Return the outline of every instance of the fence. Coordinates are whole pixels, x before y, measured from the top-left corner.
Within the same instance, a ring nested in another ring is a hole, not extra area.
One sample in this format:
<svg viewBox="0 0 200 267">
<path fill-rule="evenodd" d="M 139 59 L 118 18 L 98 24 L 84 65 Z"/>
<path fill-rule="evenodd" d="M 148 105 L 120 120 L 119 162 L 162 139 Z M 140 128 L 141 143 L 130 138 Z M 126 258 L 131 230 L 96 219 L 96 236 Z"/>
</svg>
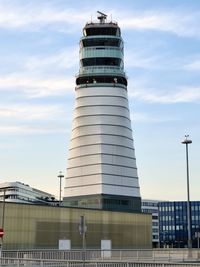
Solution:
<svg viewBox="0 0 200 267">
<path fill-rule="evenodd" d="M 152 262 L 113 262 L 85 261 L 75 261 L 53 260 L 25 259 L 4 258 L 0 260 L 0 266 L 3 267 L 56 267 L 195 267 L 200 266 L 198 263 L 180 263 Z"/>
<path fill-rule="evenodd" d="M 9 258 L 18 259 L 24 259 L 31 260 L 29 259 L 40 260 L 56 260 L 81 261 L 94 261 L 98 262 L 107 261 L 122 261 L 126 262 L 131 261 L 152 261 L 156 262 L 160 261 L 165 262 L 173 262 L 196 261 L 200 261 L 200 250 L 196 249 L 158 249 L 150 250 L 152 249 L 140 250 L 51 250 L 40 249 L 36 250 L 8 250 L 2 251 L 1 259 Z"/>
</svg>

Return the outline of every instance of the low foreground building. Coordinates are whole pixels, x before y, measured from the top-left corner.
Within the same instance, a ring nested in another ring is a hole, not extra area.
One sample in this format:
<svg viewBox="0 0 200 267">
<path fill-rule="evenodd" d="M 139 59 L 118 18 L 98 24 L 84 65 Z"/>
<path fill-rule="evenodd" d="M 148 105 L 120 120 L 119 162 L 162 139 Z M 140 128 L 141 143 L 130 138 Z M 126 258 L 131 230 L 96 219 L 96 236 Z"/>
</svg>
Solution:
<svg viewBox="0 0 200 267">
<path fill-rule="evenodd" d="M 147 214 L 112 211 L 73 208 L 46 206 L 12 203 L 6 203 L 0 202 L 0 217 L 2 220 L 4 227 L 3 249 L 23 249 L 46 248 L 58 248 L 59 244 L 59 240 L 68 240 L 70 244 L 70 248 L 75 249 L 82 248 L 82 237 L 79 231 L 80 216 L 84 216 L 87 228 L 86 237 L 86 248 L 91 249 L 101 249 L 101 240 L 109 240 L 112 249 L 122 248 L 151 248 L 151 215 Z M 1 217 L 4 213 L 4 218 Z"/>
</svg>

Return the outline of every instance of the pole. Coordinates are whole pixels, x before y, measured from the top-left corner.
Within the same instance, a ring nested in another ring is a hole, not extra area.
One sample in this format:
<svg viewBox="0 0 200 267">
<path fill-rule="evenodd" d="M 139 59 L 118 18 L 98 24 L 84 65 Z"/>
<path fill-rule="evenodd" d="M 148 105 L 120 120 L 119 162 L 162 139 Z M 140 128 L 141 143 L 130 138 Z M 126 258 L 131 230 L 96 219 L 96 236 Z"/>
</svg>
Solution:
<svg viewBox="0 0 200 267">
<path fill-rule="evenodd" d="M 59 193 L 60 191 L 59 196 L 59 201 L 61 205 L 61 198 L 62 184 L 62 178 L 60 176 L 60 188 Z"/>
<path fill-rule="evenodd" d="M 62 179 L 64 176 L 61 171 L 60 171 L 58 176 L 56 176 L 60 179 L 59 186 L 59 204 L 61 207 L 61 199 L 62 185 Z"/>
<path fill-rule="evenodd" d="M 187 212 L 188 228 L 188 248 L 191 248 L 192 247 L 191 232 L 191 219 L 190 202 L 190 195 L 189 178 L 189 170 L 188 153 L 188 143 L 186 143 L 186 157 L 187 173 Z"/>
<path fill-rule="evenodd" d="M 1 228 L 4 229 L 4 225 L 5 213 L 5 197 L 6 189 L 4 189 L 3 194 L 3 208 L 2 215 Z M 2 257 L 3 243 L 3 236 L 1 237 L 0 250 L 0 257 Z"/>
<path fill-rule="evenodd" d="M 86 234 L 87 228 L 85 220 L 85 216 L 83 215 L 81 216 L 80 217 L 79 230 L 81 236 L 82 234 L 82 253 L 83 267 L 85 267 L 86 251 Z"/>
<path fill-rule="evenodd" d="M 188 139 L 189 135 L 185 135 L 185 140 L 181 143 L 186 145 L 186 165 L 187 181 L 187 216 L 188 232 L 188 248 L 192 248 L 192 244 L 191 231 L 191 218 L 190 201 L 190 195 L 189 178 L 189 168 L 188 151 L 188 144 L 191 144 L 192 142 L 192 141 Z"/>
<path fill-rule="evenodd" d="M 2 218 L 2 224 L 1 222 L 2 228 L 4 228 L 4 224 L 5 212 L 5 195 L 6 191 L 4 188 L 3 195 L 3 205 Z"/>
</svg>

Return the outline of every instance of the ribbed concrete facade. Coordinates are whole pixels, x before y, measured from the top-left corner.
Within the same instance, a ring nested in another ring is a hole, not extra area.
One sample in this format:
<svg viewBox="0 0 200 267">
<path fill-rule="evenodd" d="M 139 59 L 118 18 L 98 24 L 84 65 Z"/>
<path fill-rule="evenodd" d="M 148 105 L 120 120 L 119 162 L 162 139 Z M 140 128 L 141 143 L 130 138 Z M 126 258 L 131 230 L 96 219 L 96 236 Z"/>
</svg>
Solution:
<svg viewBox="0 0 200 267">
<path fill-rule="evenodd" d="M 76 80 L 76 98 L 68 160 L 66 181 L 65 186 L 65 202 L 71 206 L 82 206 L 89 207 L 140 211 L 140 194 L 133 141 L 128 100 L 127 91 L 127 82 L 123 67 L 123 42 L 121 38 L 120 30 L 116 23 L 106 23 L 104 19 L 100 16 L 100 23 L 87 24 L 84 29 L 84 35 L 81 39 L 80 44 L 80 70 Z"/>
</svg>

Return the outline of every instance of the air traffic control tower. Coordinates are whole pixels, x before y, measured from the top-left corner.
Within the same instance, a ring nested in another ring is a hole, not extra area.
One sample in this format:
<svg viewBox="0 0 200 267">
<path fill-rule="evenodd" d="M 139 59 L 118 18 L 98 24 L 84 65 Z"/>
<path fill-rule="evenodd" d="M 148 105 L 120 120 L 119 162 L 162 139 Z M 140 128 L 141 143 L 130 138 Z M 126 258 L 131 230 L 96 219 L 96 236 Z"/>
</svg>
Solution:
<svg viewBox="0 0 200 267">
<path fill-rule="evenodd" d="M 80 68 L 79 73 L 76 78 L 76 92 L 75 107 L 69 151 L 67 171 L 67 176 L 65 181 L 64 204 L 67 206 L 122 211 L 137 212 L 141 212 L 141 201 L 133 140 L 127 91 L 127 79 L 124 70 L 124 65 L 123 42 L 119 26 L 114 22 L 107 22 L 107 16 L 98 11 L 98 22 L 93 22 L 87 23 L 83 30 L 83 36 L 80 41 Z"/>
</svg>

